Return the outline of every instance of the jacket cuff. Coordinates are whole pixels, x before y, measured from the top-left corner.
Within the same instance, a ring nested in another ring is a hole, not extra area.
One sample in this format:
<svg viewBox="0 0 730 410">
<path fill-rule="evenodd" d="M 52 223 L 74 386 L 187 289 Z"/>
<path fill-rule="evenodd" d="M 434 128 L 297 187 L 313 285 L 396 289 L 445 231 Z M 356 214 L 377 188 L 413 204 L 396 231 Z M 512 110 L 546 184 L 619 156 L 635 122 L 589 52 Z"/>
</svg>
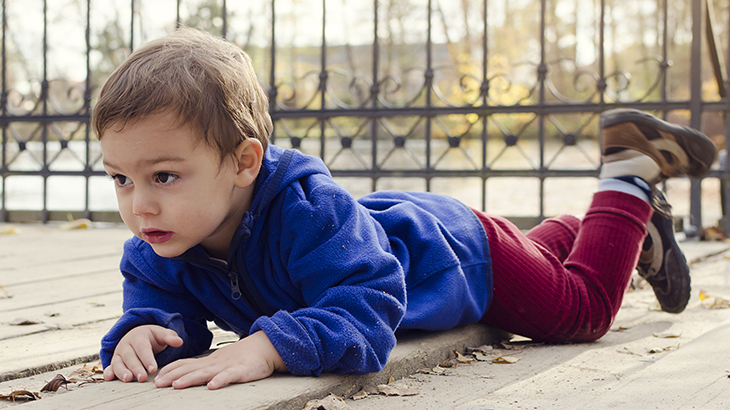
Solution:
<svg viewBox="0 0 730 410">
<path fill-rule="evenodd" d="M 281 357 L 291 374 L 302 376 L 318 376 L 324 370 L 316 348 L 305 328 L 293 317 L 285 311 L 280 311 L 270 317 L 262 316 L 255 321 L 250 330 L 250 334 L 263 330 Z"/>
</svg>

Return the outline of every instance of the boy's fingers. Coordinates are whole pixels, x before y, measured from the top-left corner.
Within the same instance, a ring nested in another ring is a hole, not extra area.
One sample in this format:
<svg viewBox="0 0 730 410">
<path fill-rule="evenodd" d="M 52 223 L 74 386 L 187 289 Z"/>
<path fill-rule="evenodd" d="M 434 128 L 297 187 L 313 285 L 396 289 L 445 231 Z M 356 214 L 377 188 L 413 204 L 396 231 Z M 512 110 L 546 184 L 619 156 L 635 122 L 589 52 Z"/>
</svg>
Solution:
<svg viewBox="0 0 730 410">
<path fill-rule="evenodd" d="M 143 379 L 140 379 L 139 374 L 137 374 L 137 379 L 140 381 L 145 381 L 147 373 L 155 373 L 157 369 L 157 364 L 155 359 L 154 354 L 150 346 L 133 346 L 136 356 L 144 370 L 143 375 Z M 131 369 L 134 371 L 136 369 Z"/>
<path fill-rule="evenodd" d="M 112 361 L 112 368 L 119 379 L 125 382 L 133 381 L 135 378 L 140 381 L 145 381 L 146 379 L 147 373 L 134 348 L 130 346 L 130 349 L 125 349 L 121 352 L 115 355 Z"/>
<path fill-rule="evenodd" d="M 211 390 L 215 390 L 226 386 L 232 383 L 237 382 L 241 382 L 246 381 L 241 379 L 241 375 L 235 374 L 236 372 L 229 370 L 225 370 L 216 375 L 212 380 L 207 383 L 207 388 Z"/>
<path fill-rule="evenodd" d="M 155 353 L 158 353 L 166 348 L 167 346 L 178 347 L 182 345 L 183 341 L 176 332 L 170 329 L 160 328 L 154 328 L 150 330 L 154 339 L 153 341 L 155 349 Z"/>
<path fill-rule="evenodd" d="M 133 380 L 133 375 L 131 371 L 127 368 L 122 359 L 120 355 L 115 355 L 112 360 L 112 362 L 110 366 L 111 370 L 116 377 L 120 380 L 124 382 L 128 382 Z"/>
<path fill-rule="evenodd" d="M 115 379 L 116 377 L 111 365 L 104 369 L 103 376 L 106 381 L 111 381 Z"/>
<path fill-rule="evenodd" d="M 178 347 L 182 346 L 183 342 L 182 338 L 180 338 L 176 333 L 172 335 L 167 335 L 165 338 L 165 343 L 170 346 L 173 347 Z"/>
<path fill-rule="evenodd" d="M 212 369 L 208 368 L 203 368 L 182 375 L 175 379 L 170 385 L 175 389 L 183 389 L 192 386 L 202 385 L 208 383 L 213 377 Z"/>
</svg>

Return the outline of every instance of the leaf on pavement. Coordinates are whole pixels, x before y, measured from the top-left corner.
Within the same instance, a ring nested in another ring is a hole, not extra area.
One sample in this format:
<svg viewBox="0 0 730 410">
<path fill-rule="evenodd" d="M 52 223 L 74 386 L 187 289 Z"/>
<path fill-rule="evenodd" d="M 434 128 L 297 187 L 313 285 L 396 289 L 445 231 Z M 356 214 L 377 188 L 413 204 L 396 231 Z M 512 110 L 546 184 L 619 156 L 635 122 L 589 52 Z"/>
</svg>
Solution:
<svg viewBox="0 0 730 410">
<path fill-rule="evenodd" d="M 451 357 L 441 362 L 438 366 L 445 368 L 450 368 L 455 367 L 458 363 L 456 357 Z"/>
<path fill-rule="evenodd" d="M 491 353 L 495 350 L 494 349 L 491 345 L 482 345 L 482 346 L 475 348 L 467 348 L 467 351 L 473 354 L 475 352 L 479 352 L 486 355 Z"/>
<path fill-rule="evenodd" d="M 8 293 L 8 292 L 4 290 L 2 286 L 0 286 L 0 299 L 11 298 L 12 298 L 12 295 Z"/>
<path fill-rule="evenodd" d="M 0 399 L 15 402 L 37 400 L 41 398 L 39 394 L 35 392 L 33 392 L 26 390 L 17 390 L 12 392 L 8 395 L 4 395 L 0 394 Z"/>
<path fill-rule="evenodd" d="M 438 365 L 432 368 L 422 368 L 418 370 L 418 373 L 434 375 L 438 375 L 447 376 L 451 374 L 449 370 L 445 368 Z"/>
<path fill-rule="evenodd" d="M 452 350 L 458 363 L 460 363 L 464 364 L 474 362 L 476 359 L 464 355 L 460 353 L 456 350 Z"/>
<path fill-rule="evenodd" d="M 681 332 L 677 333 L 673 332 L 670 332 L 666 331 L 668 332 L 654 333 L 653 332 L 654 337 L 661 338 L 678 338 L 681 336 Z"/>
<path fill-rule="evenodd" d="M 25 326 L 39 324 L 44 323 L 41 321 L 33 320 L 31 319 L 21 318 L 17 318 L 11 322 L 10 321 L 10 325 L 15 326 Z"/>
<path fill-rule="evenodd" d="M 84 363 L 83 366 L 76 370 L 75 370 L 69 374 L 69 377 L 75 376 L 84 377 L 90 377 L 94 375 L 103 374 L 103 370 L 101 367 L 101 362 L 99 361 L 94 364 L 92 363 Z"/>
<path fill-rule="evenodd" d="M 495 358 L 491 362 L 493 363 L 502 364 L 513 364 L 519 361 L 521 359 L 520 358 L 512 356 L 503 356 Z"/>
<path fill-rule="evenodd" d="M 19 234 L 19 230 L 17 229 L 13 226 L 3 226 L 5 227 L 0 227 L 0 235 L 14 235 Z"/>
<path fill-rule="evenodd" d="M 85 229 L 89 229 L 93 227 L 92 222 L 88 219 L 79 219 L 75 220 L 71 220 L 67 223 L 62 224 L 57 227 L 61 230 L 68 230 Z"/>
<path fill-rule="evenodd" d="M 65 386 L 67 390 L 69 381 L 61 374 L 57 374 L 56 376 L 41 389 L 41 392 L 47 392 L 45 391 L 56 392 L 61 386 Z"/>
<path fill-rule="evenodd" d="M 388 396 L 413 396 L 419 394 L 419 390 L 408 386 L 402 383 L 392 383 L 388 384 L 382 384 L 377 386 L 379 393 Z"/>
<path fill-rule="evenodd" d="M 680 346 L 678 344 L 677 346 L 657 347 L 649 349 L 648 348 L 648 353 L 652 354 L 659 353 L 666 351 L 670 351 L 675 350 Z"/>
<path fill-rule="evenodd" d="M 706 308 L 711 309 L 715 309 L 730 308 L 730 300 L 721 296 L 713 294 L 705 290 L 700 290 L 699 296 L 701 301 L 701 305 Z"/>
<path fill-rule="evenodd" d="M 310 401 L 305 405 L 304 410 L 352 410 L 353 408 L 348 405 L 339 397 L 335 395 L 331 394 L 323 399 L 314 400 Z"/>
<path fill-rule="evenodd" d="M 472 353 L 476 361 L 491 361 L 492 359 L 492 357 L 481 352 L 476 351 Z"/>
</svg>

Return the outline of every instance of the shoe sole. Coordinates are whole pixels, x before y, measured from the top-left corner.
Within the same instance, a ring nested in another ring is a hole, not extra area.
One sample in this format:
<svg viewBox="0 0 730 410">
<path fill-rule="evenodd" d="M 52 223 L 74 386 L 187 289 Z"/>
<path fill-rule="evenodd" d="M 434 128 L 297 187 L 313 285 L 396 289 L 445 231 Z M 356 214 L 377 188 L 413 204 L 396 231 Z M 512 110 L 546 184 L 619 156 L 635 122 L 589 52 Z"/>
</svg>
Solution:
<svg viewBox="0 0 730 410">
<path fill-rule="evenodd" d="M 671 276 L 674 280 L 668 280 L 669 289 L 654 289 L 655 293 L 663 311 L 670 313 L 681 313 L 685 308 L 690 298 L 691 292 L 691 278 L 689 272 L 689 267 L 684 256 L 679 246 L 674 238 L 668 238 L 660 234 L 664 253 L 664 257 L 662 266 L 665 277 L 670 277 L 668 272 L 676 272 Z M 662 225 L 660 231 L 673 233 L 673 228 L 671 219 L 657 215 L 652 217 L 652 221 L 658 229 L 657 223 Z M 666 300 L 670 296 L 674 296 L 674 298 L 669 298 L 673 303 L 669 304 L 670 300 Z"/>
<path fill-rule="evenodd" d="M 669 123 L 650 114 L 636 109 L 624 109 L 620 108 L 606 111 L 600 114 L 599 125 L 602 129 L 625 123 L 642 124 L 674 136 L 677 143 L 689 157 L 691 165 L 687 171 L 687 176 L 698 177 L 707 172 L 715 160 L 717 153 L 717 149 L 710 139 L 699 131 L 686 127 Z"/>
</svg>

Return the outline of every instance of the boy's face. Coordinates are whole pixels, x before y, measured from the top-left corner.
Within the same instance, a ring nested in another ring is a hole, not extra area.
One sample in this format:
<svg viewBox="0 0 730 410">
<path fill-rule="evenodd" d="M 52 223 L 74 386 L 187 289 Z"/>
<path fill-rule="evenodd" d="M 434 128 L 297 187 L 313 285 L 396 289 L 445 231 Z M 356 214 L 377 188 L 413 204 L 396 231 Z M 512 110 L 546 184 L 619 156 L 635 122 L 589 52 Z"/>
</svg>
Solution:
<svg viewBox="0 0 730 410">
<path fill-rule="evenodd" d="M 229 244 L 243 214 L 250 206 L 252 186 L 242 189 L 236 187 L 237 164 L 228 159 L 221 164 L 219 153 L 200 140 L 198 132 L 188 125 L 178 126 L 174 115 L 166 113 L 149 116 L 140 121 L 132 122 L 119 131 L 119 127 L 113 126 L 104 132 L 101 142 L 105 170 L 114 180 L 121 217 L 130 230 L 138 237 L 151 245 L 157 254 L 164 257 L 178 256 L 199 243 L 213 256 L 226 259 Z"/>
</svg>

